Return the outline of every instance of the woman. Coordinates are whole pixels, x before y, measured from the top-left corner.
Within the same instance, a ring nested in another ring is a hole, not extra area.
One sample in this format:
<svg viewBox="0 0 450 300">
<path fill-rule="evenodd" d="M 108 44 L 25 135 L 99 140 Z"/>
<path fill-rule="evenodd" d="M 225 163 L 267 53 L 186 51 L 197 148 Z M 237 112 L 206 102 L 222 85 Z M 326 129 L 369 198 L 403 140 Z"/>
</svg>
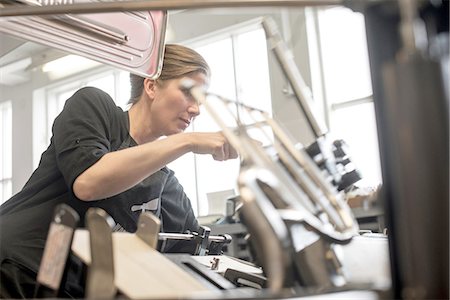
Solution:
<svg viewBox="0 0 450 300">
<path fill-rule="evenodd" d="M 32 297 L 37 273 L 54 207 L 61 203 L 66 203 L 77 211 L 81 219 L 80 226 L 84 226 L 84 214 L 91 207 L 101 207 L 117 222 L 113 230 L 134 232 L 141 211 L 151 211 L 161 219 L 162 231 L 175 232 L 195 231 L 198 227 L 190 202 L 171 170 L 167 169 L 166 164 L 189 152 L 200 154 L 211 154 L 216 161 L 236 158 L 237 154 L 221 133 L 183 133 L 199 112 L 198 104 L 182 86 L 181 82 L 186 79 L 192 80 L 199 86 L 207 85 L 210 71 L 208 65 L 200 55 L 191 49 L 177 45 L 166 45 L 162 71 L 157 81 L 131 75 L 131 108 L 125 112 L 116 106 L 110 96 L 100 90 L 90 87 L 81 89 L 68 99 L 62 112 L 55 120 L 50 146 L 42 155 L 40 164 L 22 190 L 0 207 L 0 297 Z M 168 251 L 182 251 L 175 243 Z"/>
</svg>

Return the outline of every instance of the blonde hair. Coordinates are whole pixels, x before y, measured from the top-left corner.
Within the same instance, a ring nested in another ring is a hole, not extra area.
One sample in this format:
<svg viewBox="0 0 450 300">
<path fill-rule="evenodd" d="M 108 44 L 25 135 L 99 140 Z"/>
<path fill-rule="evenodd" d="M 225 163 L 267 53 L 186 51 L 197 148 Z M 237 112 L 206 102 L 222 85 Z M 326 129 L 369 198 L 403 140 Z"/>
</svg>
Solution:
<svg viewBox="0 0 450 300">
<path fill-rule="evenodd" d="M 167 80 L 179 78 L 192 75 L 199 72 L 204 74 L 208 77 L 210 77 L 210 69 L 207 63 L 201 55 L 194 50 L 181 45 L 171 44 L 167 44 L 165 47 L 162 71 L 157 81 L 157 82 L 161 83 Z M 129 104 L 133 104 L 139 101 L 142 94 L 144 80 L 145 78 L 134 74 L 130 74 L 130 78 L 131 90 Z"/>
</svg>

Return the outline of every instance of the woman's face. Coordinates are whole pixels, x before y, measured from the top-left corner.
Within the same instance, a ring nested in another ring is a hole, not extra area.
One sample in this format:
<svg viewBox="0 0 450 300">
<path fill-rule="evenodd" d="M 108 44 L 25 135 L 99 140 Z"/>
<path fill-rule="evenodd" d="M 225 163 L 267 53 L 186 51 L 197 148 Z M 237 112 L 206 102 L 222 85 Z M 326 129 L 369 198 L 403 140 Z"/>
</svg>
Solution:
<svg viewBox="0 0 450 300">
<path fill-rule="evenodd" d="M 207 77 L 202 73 L 197 73 L 190 76 L 177 79 L 167 80 L 160 84 L 156 84 L 154 98 L 152 105 L 152 125 L 154 133 L 157 133 L 161 136 L 165 136 L 183 132 L 190 124 L 196 116 L 200 113 L 198 104 L 188 91 L 182 87 L 181 82 L 187 78 L 195 81 L 197 85 L 202 86 L 206 85 L 207 81 Z"/>
</svg>

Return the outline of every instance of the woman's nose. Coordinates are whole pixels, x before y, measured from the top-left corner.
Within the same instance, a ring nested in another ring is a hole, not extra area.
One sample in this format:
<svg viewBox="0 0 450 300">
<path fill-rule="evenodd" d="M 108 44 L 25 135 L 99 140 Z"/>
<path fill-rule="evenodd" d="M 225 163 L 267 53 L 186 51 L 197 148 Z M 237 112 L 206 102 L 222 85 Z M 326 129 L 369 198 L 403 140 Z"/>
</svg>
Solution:
<svg viewBox="0 0 450 300">
<path fill-rule="evenodd" d="M 194 102 L 190 104 L 188 108 L 188 113 L 195 117 L 196 115 L 197 117 L 200 113 L 199 104 L 196 102 Z"/>
</svg>

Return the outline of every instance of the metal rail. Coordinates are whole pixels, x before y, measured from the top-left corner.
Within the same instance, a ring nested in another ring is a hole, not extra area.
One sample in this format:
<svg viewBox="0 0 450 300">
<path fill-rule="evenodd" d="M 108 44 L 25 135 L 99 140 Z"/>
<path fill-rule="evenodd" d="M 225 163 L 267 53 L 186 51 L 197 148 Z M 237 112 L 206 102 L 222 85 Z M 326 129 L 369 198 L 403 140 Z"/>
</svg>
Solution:
<svg viewBox="0 0 450 300">
<path fill-rule="evenodd" d="M 26 16 L 33 15 L 46 15 L 63 14 L 69 12 L 73 14 L 82 13 L 95 13 L 106 12 L 129 11 L 166 10 L 206 8 L 223 7 L 251 7 L 308 6 L 318 6 L 339 5 L 343 5 L 343 0 L 250 0 L 150 0 L 144 1 L 141 0 L 137 1 L 122 1 L 77 3 L 73 4 L 44 5 L 40 6 L 16 5 L 2 5 L 0 0 L 0 17 Z"/>
</svg>

